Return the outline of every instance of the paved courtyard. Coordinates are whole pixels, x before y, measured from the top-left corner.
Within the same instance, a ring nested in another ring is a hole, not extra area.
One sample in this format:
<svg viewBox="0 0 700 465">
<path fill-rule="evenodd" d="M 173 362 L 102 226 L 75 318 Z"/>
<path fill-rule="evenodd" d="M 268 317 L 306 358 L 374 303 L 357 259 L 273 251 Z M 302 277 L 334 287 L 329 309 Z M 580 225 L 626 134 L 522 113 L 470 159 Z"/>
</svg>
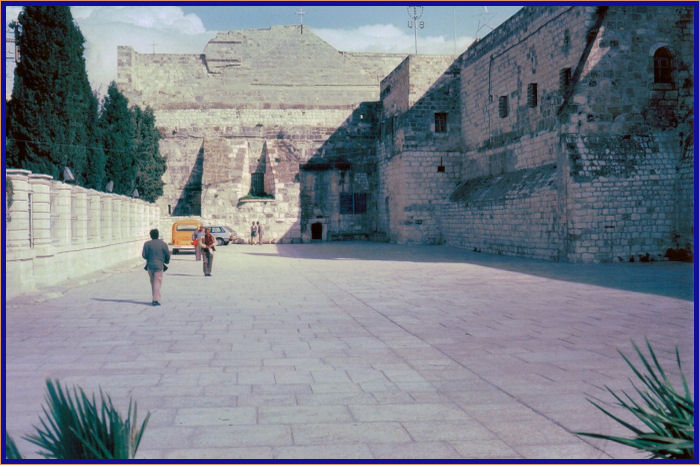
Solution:
<svg viewBox="0 0 700 465">
<path fill-rule="evenodd" d="M 617 351 L 633 356 L 632 340 L 642 345 L 648 337 L 665 367 L 676 376 L 674 348 L 678 346 L 691 389 L 694 382 L 694 338 L 693 265 L 674 262 L 576 265 L 479 254 L 443 246 L 410 246 L 357 242 L 220 247 L 214 259 L 213 277 L 205 278 L 193 255 L 175 255 L 164 280 L 162 307 L 150 307 L 150 289 L 142 263 L 109 270 L 85 280 L 6 302 L 6 403 L 6 427 L 17 441 L 38 422 L 47 377 L 96 392 L 100 386 L 125 413 L 130 396 L 137 400 L 141 419 L 147 410 L 152 416 L 136 458 L 150 459 L 612 459 L 644 457 L 628 447 L 576 436 L 577 431 L 627 434 L 587 402 L 588 395 L 610 401 L 602 386 L 632 391 L 629 379 L 632 375 Z M 17 444 L 25 457 L 38 457 L 36 447 L 20 439 Z"/>
</svg>

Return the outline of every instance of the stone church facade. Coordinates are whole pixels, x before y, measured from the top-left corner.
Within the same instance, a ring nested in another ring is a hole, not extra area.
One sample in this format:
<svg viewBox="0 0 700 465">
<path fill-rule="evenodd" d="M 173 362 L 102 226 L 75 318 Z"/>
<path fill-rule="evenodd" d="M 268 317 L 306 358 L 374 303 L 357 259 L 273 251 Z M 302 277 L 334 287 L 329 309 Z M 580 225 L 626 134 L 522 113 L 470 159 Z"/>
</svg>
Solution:
<svg viewBox="0 0 700 465">
<path fill-rule="evenodd" d="M 161 152 L 168 158 L 164 195 L 157 202 L 164 216 L 194 216 L 231 226 L 243 236 L 253 220 L 265 225 L 267 239 L 280 242 L 361 238 L 409 243 L 445 243 L 484 252 L 581 262 L 663 259 L 668 250 L 694 250 L 694 142 L 693 7 L 616 5 L 609 7 L 581 6 L 528 6 L 459 56 L 341 53 L 304 28 L 289 26 L 221 33 L 210 41 L 201 55 L 140 54 L 120 46 L 118 85 L 131 102 L 153 107 L 162 135 Z"/>
</svg>

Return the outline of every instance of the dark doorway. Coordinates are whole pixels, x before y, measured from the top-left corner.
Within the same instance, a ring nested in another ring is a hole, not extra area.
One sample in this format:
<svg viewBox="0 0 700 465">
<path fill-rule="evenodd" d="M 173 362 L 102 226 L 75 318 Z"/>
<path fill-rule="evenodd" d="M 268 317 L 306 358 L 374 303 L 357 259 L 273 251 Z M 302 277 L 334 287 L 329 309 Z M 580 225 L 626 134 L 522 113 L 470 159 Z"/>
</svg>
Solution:
<svg viewBox="0 0 700 465">
<path fill-rule="evenodd" d="M 311 236 L 312 240 L 322 240 L 323 225 L 321 224 L 323 223 L 313 223 L 311 226 Z"/>
</svg>

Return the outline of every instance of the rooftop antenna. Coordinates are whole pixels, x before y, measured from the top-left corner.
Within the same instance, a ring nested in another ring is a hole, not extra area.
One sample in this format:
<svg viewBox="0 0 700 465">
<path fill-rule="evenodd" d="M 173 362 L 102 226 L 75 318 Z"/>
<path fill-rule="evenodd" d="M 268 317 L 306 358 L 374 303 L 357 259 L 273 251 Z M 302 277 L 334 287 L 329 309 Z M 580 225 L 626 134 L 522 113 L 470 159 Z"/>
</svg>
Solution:
<svg viewBox="0 0 700 465">
<path fill-rule="evenodd" d="M 305 13 L 303 9 L 301 7 L 296 13 L 300 18 L 300 29 L 302 35 L 303 33 L 303 16 Z"/>
<path fill-rule="evenodd" d="M 424 28 L 424 21 L 417 22 L 423 15 L 423 6 L 407 6 L 407 12 L 409 16 L 408 27 L 414 29 L 415 54 L 418 54 L 417 47 L 417 31 L 419 28 L 422 29 Z"/>
<path fill-rule="evenodd" d="M 482 29 L 486 27 L 492 30 L 496 29 L 490 25 L 489 22 L 495 15 L 495 13 L 489 13 L 487 5 L 483 7 L 484 11 L 479 15 L 478 25 L 477 23 L 477 28 L 474 34 L 475 40 L 479 40 L 479 34 Z"/>
</svg>

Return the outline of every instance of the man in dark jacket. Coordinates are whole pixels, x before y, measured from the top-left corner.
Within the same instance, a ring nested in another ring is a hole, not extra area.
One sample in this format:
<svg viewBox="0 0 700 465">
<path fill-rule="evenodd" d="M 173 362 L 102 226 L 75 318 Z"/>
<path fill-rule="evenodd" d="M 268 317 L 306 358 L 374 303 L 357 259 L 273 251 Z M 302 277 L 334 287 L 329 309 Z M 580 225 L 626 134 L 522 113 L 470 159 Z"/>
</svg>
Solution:
<svg viewBox="0 0 700 465">
<path fill-rule="evenodd" d="M 163 273 L 167 268 L 166 264 L 168 264 L 170 259 L 170 253 L 167 245 L 163 240 L 158 239 L 159 235 L 158 229 L 151 229 L 150 234 L 151 240 L 144 243 L 142 252 L 142 256 L 147 262 L 145 268 L 148 272 L 152 289 L 152 306 L 160 306 L 160 290 L 162 283 Z"/>
</svg>

